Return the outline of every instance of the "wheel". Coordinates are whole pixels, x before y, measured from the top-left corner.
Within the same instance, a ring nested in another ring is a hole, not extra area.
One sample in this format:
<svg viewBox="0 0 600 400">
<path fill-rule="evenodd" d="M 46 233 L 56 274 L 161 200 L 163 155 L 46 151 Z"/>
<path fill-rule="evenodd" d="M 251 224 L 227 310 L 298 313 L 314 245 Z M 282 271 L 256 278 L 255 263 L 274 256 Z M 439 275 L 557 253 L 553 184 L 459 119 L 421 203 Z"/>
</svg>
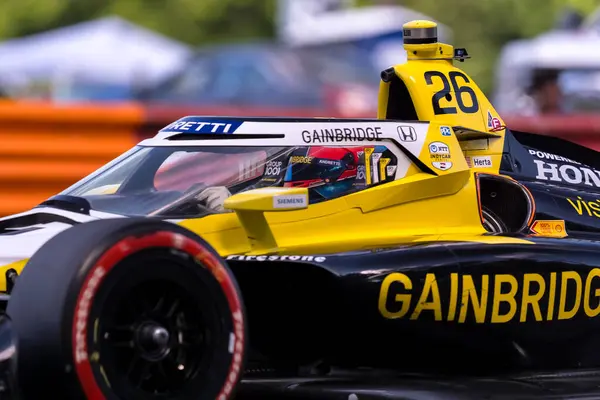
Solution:
<svg viewBox="0 0 600 400">
<path fill-rule="evenodd" d="M 174 224 L 148 218 L 136 219 L 124 218 L 98 221 L 74 226 L 51 239 L 33 256 L 17 279 L 6 312 L 13 322 L 16 347 L 14 375 L 23 400 L 52 396 L 58 398 L 123 399 L 227 399 L 231 397 L 243 370 L 246 335 L 245 313 L 237 283 L 222 258 L 200 237 Z"/>
</svg>

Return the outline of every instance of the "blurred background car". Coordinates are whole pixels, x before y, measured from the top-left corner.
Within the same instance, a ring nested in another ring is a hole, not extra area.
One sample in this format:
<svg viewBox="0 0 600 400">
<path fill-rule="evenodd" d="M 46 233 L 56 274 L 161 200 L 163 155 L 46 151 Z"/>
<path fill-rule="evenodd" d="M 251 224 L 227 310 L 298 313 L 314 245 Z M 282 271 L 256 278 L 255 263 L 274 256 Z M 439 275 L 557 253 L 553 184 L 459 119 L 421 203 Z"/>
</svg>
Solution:
<svg viewBox="0 0 600 400">
<path fill-rule="evenodd" d="M 509 43 L 502 50 L 497 68 L 494 104 L 500 112 L 509 113 L 541 114 L 558 113 L 575 113 L 600 110 L 600 54 L 597 50 L 600 46 L 600 36 L 596 31 L 583 30 L 578 26 L 568 30 L 564 29 L 546 33 L 530 40 L 521 40 Z"/>
<path fill-rule="evenodd" d="M 180 72 L 157 85 L 140 91 L 135 98 L 140 101 L 176 105 L 184 104 L 234 106 L 285 107 L 333 107 L 344 114 L 373 113 L 377 102 L 378 74 L 372 66 L 364 62 L 365 56 L 361 50 L 351 46 L 338 45 L 295 49 L 272 43 L 232 45 L 200 50 L 184 67 Z"/>
<path fill-rule="evenodd" d="M 600 54 L 596 50 L 600 45 L 600 8 L 586 16 L 581 12 L 566 6 L 557 16 L 555 25 L 548 30 L 530 38 L 524 38 L 507 42 L 501 49 L 495 71 L 492 102 L 513 129 L 547 134 L 566 138 L 600 151 L 600 143 L 597 138 L 600 133 Z"/>
</svg>

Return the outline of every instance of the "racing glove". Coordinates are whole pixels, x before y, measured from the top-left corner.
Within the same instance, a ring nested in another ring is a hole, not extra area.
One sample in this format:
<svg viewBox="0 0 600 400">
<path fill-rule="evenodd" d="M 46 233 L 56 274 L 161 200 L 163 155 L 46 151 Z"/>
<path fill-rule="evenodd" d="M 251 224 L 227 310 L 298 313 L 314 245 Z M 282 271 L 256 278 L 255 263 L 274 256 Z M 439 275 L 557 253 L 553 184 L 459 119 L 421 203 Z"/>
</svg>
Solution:
<svg viewBox="0 0 600 400">
<path fill-rule="evenodd" d="M 225 209 L 223 205 L 225 200 L 226 199 L 231 196 L 230 191 L 224 186 L 215 186 L 213 187 L 209 187 L 205 189 L 199 194 L 196 196 L 196 200 L 203 201 L 206 205 L 206 207 L 216 212 L 222 213 L 223 212 L 231 212 L 231 210 Z"/>
</svg>

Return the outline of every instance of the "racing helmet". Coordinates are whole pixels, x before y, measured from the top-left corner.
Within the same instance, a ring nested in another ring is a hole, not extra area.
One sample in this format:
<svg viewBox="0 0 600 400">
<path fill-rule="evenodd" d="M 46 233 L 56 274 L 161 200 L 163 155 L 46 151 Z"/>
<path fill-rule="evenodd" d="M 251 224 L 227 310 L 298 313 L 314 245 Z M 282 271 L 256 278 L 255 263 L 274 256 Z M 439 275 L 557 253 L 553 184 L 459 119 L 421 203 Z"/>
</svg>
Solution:
<svg viewBox="0 0 600 400">
<path fill-rule="evenodd" d="M 316 146 L 305 148 L 300 148 L 293 152 L 290 157 L 284 179 L 284 187 L 307 187 L 325 199 L 331 199 L 353 191 L 358 169 L 358 153 L 362 148 L 352 149 L 348 148 Z"/>
</svg>

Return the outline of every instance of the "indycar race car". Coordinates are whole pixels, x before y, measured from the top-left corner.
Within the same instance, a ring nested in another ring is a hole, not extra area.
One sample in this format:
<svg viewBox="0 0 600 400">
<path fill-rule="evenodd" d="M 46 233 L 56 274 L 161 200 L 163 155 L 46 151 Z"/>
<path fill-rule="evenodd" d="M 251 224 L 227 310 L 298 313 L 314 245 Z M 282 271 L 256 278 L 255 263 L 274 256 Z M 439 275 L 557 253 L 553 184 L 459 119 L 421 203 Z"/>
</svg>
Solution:
<svg viewBox="0 0 600 400">
<path fill-rule="evenodd" d="M 598 395 L 600 363 L 600 161 L 597 152 L 563 140 L 510 130 L 471 78 L 453 64 L 468 59 L 467 51 L 438 42 L 435 23 L 414 20 L 403 27 L 408 61 L 381 72 L 378 119 L 303 119 L 184 117 L 69 188 L 28 211 L 0 219 L 0 288 L 4 312 L 0 319 L 0 394 L 3 398 L 176 399 L 380 399 L 539 398 Z"/>
</svg>

